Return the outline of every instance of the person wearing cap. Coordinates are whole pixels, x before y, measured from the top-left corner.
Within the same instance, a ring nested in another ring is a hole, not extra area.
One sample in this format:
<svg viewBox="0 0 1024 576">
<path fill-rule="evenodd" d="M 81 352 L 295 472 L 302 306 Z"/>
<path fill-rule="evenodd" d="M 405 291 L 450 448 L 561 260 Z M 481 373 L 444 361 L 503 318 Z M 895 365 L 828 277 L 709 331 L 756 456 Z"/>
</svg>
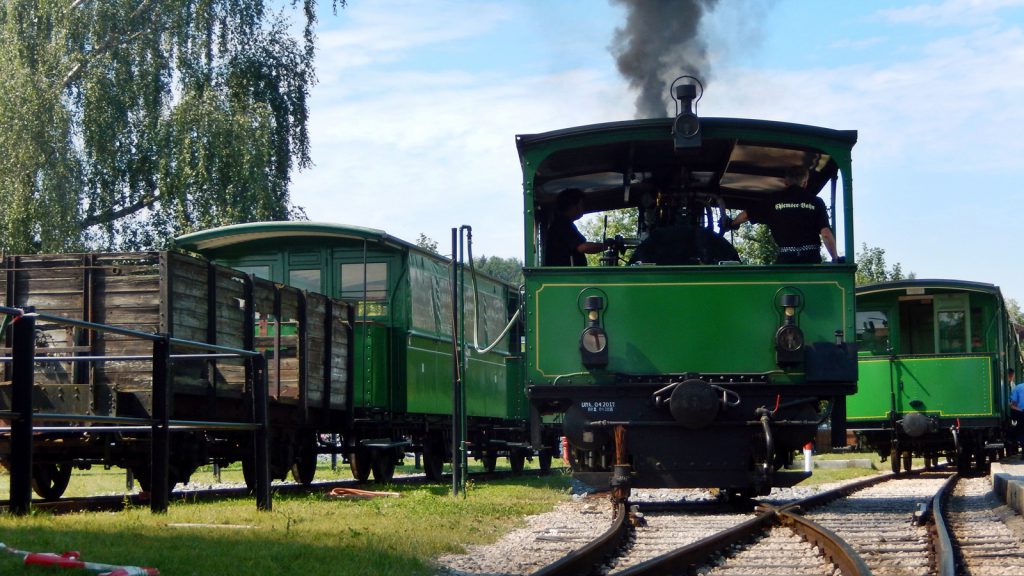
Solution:
<svg viewBox="0 0 1024 576">
<path fill-rule="evenodd" d="M 548 266 L 587 266 L 586 254 L 600 253 L 606 249 L 606 243 L 588 242 L 573 223 L 583 215 L 583 191 L 575 188 L 567 188 L 559 193 L 556 202 L 556 213 L 544 236 L 545 243 L 544 264 Z"/>
<path fill-rule="evenodd" d="M 837 261 L 836 240 L 829 225 L 827 211 L 821 198 L 808 193 L 806 189 L 809 177 L 807 167 L 793 166 L 786 171 L 785 178 L 787 187 L 773 196 L 766 206 L 743 211 L 734 219 L 722 218 L 722 228 L 733 230 L 745 222 L 768 224 L 770 232 L 778 247 L 779 251 L 776 264 L 821 263 L 820 249 L 823 242 L 833 262 Z"/>
</svg>

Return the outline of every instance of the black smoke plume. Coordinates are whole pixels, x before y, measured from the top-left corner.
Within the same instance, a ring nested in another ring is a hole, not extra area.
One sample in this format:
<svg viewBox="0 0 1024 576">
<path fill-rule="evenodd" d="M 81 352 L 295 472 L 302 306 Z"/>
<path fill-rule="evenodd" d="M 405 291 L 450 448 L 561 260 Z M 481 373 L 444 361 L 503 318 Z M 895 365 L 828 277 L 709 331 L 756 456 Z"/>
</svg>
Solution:
<svg viewBox="0 0 1024 576">
<path fill-rule="evenodd" d="M 665 117 L 670 109 L 669 86 L 673 79 L 684 74 L 695 76 L 705 83 L 710 77 L 706 43 L 700 35 L 700 22 L 703 15 L 714 8 L 718 0 L 611 0 L 627 7 L 628 14 L 625 28 L 617 28 L 610 50 L 617 60 L 617 68 L 628 80 L 631 87 L 640 90 L 636 102 L 636 118 Z"/>
</svg>

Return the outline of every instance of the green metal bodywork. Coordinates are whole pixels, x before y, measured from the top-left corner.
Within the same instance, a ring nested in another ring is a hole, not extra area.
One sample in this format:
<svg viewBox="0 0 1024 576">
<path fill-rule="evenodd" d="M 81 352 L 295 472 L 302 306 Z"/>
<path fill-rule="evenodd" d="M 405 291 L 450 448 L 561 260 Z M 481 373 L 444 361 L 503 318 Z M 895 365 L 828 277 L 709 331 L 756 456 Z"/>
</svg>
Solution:
<svg viewBox="0 0 1024 576">
<path fill-rule="evenodd" d="M 890 428 L 889 420 L 914 412 L 967 425 L 973 420 L 1001 419 L 1008 416 L 1008 397 L 1012 384 L 1005 375 L 1013 367 L 1020 373 L 1022 361 L 1020 347 L 998 287 L 989 284 L 949 280 L 909 280 L 857 287 L 858 322 L 857 331 L 861 345 L 858 392 L 848 399 L 847 412 L 852 429 Z M 956 325 L 958 333 L 948 334 L 945 343 L 936 327 L 941 325 L 940 313 L 951 313 L 962 322 Z M 913 307 L 923 312 L 913 313 Z"/>
<path fill-rule="evenodd" d="M 177 247 L 198 252 L 219 264 L 258 272 L 274 282 L 286 283 L 294 270 L 320 270 L 320 292 L 356 303 L 353 374 L 353 405 L 358 409 L 398 413 L 450 415 L 452 411 L 453 355 L 452 351 L 450 269 L 448 260 L 377 229 L 309 222 L 264 222 L 222 227 L 177 238 Z M 525 400 L 512 401 L 523 396 L 520 371 L 507 369 L 506 363 L 513 361 L 510 336 L 505 336 L 502 342 L 487 354 L 468 353 L 464 377 L 468 416 L 521 420 L 526 417 Z M 481 309 L 479 335 L 480 347 L 491 343 L 505 325 L 515 304 L 516 288 L 493 278 L 477 275 L 476 289 Z M 342 266 L 351 265 L 356 272 L 363 266 L 363 278 L 370 276 L 363 265 L 376 263 L 386 265 L 386 300 L 362 302 L 357 290 L 343 295 Z M 467 347 L 473 343 L 473 288 L 470 271 L 466 269 L 463 296 Z"/>
<path fill-rule="evenodd" d="M 605 267 L 589 269 L 584 277 L 576 270 L 562 268 L 530 269 L 527 274 L 527 384 L 609 381 L 614 373 L 641 375 L 683 374 L 688 372 L 764 374 L 773 382 L 802 381 L 802 365 L 787 371 L 776 365 L 774 339 L 784 314 L 777 300 L 781 292 L 802 294 L 803 301 L 795 320 L 809 342 L 834 340 L 836 331 L 849 333 L 853 326 L 853 283 L 851 267 L 757 267 L 719 266 L 715 267 Z M 587 321 L 582 305 L 586 295 L 603 295 L 606 305 L 601 322 L 608 333 L 609 363 L 605 370 L 584 371 L 580 365 L 579 336 Z"/>
</svg>

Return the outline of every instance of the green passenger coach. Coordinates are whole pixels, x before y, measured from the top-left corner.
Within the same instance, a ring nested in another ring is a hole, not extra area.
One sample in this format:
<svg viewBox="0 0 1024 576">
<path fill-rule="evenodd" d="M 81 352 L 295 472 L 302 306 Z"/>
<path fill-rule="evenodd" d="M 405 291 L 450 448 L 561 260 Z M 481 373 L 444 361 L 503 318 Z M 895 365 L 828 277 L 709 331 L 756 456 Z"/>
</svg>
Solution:
<svg viewBox="0 0 1024 576">
<path fill-rule="evenodd" d="M 857 133 L 774 121 L 695 117 L 684 94 L 678 118 L 659 118 L 598 124 L 516 137 L 524 184 L 526 309 L 525 379 L 535 417 L 562 416 L 574 473 L 591 484 L 618 487 L 717 487 L 742 497 L 798 482 L 807 475 L 782 469 L 830 415 L 841 428 L 842 402 L 856 388 L 856 355 L 854 345 L 854 263 L 849 260 L 810 264 L 776 264 L 751 257 L 758 242 L 717 228 L 724 218 L 772 205 L 785 187 L 787 172 L 800 167 L 810 172 L 803 203 L 824 202 L 840 251 L 853 255 L 851 152 Z M 550 224 L 559 216 L 559 194 L 568 188 L 582 191 L 582 213 L 628 222 L 620 238 L 588 238 L 609 245 L 598 266 L 549 265 Z"/>
<path fill-rule="evenodd" d="M 931 466 L 941 455 L 956 463 L 961 471 L 984 470 L 990 458 L 999 455 L 1006 444 L 1009 421 L 1009 369 L 1021 370 L 1021 351 L 999 288 L 991 284 L 950 280 L 908 280 L 857 287 L 857 339 L 859 347 L 859 381 L 857 394 L 848 399 L 848 422 L 861 441 L 884 457 L 891 458 L 892 471 L 909 470 L 914 456 L 921 456 Z"/>
<path fill-rule="evenodd" d="M 376 479 L 390 479 L 395 463 L 406 451 L 422 452 L 427 475 L 439 480 L 444 461 L 450 461 L 453 382 L 451 263 L 446 258 L 372 228 L 306 222 L 266 222 L 228 226 L 178 237 L 177 247 L 198 252 L 216 262 L 256 276 L 347 301 L 354 305 L 355 331 L 352 374 L 352 418 L 343 449 L 357 478 L 365 479 L 372 470 Z M 497 456 L 508 456 L 513 469 L 521 469 L 529 452 L 526 399 L 522 391 L 518 331 L 503 333 L 518 305 L 518 289 L 497 279 L 478 275 L 476 283 L 465 282 L 463 314 L 469 327 L 476 317 L 478 343 L 482 348 L 500 338 L 491 350 L 483 352 L 472 346 L 466 355 L 463 382 L 468 420 L 467 439 L 473 453 L 492 469 Z M 549 452 L 542 455 L 542 464 L 550 464 Z"/>
</svg>

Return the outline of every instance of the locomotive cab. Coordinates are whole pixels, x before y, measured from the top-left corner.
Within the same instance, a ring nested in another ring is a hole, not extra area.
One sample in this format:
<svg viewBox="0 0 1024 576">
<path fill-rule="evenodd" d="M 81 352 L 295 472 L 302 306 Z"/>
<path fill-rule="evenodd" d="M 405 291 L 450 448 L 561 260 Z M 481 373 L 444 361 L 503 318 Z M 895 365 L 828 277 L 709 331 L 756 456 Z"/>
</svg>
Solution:
<svg viewBox="0 0 1024 576">
<path fill-rule="evenodd" d="M 710 487 L 748 494 L 798 482 L 806 475 L 781 470 L 831 414 L 836 437 L 844 437 L 842 398 L 856 390 L 856 350 L 847 335 L 853 334 L 853 263 L 778 264 L 767 232 L 748 225 L 735 233 L 722 226 L 744 211 L 764 210 L 787 186 L 787 170 L 799 166 L 809 171 L 807 201 L 823 197 L 841 251 L 853 255 L 851 151 L 857 133 L 768 121 L 718 118 L 686 119 L 661 118 L 601 124 L 516 137 L 524 179 L 526 258 L 526 389 L 536 415 L 555 414 L 563 418 L 574 474 L 596 486 Z M 571 187 L 582 191 L 583 209 L 592 218 L 590 241 L 604 241 L 609 248 L 586 267 L 550 266 L 546 257 L 548 227 L 557 216 L 558 194 Z M 679 138 L 681 129 L 699 137 Z"/>
</svg>

